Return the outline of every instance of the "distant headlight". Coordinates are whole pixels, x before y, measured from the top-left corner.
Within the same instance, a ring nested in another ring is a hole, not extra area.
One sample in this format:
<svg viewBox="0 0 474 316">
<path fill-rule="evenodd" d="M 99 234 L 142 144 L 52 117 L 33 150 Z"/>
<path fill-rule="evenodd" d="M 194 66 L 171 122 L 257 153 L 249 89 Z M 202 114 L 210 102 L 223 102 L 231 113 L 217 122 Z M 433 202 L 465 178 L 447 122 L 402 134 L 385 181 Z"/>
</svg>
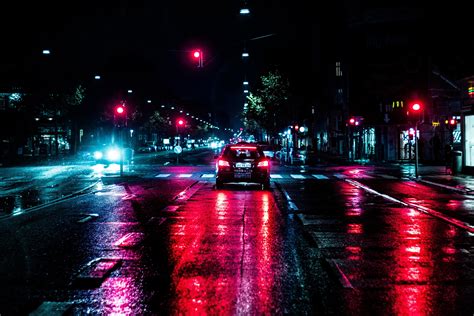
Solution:
<svg viewBox="0 0 474 316">
<path fill-rule="evenodd" d="M 120 160 L 120 153 L 119 149 L 113 148 L 114 149 L 109 149 L 107 152 L 107 160 L 112 161 L 116 161 Z"/>
<path fill-rule="evenodd" d="M 94 158 L 97 160 L 101 159 L 103 156 L 102 152 L 98 151 L 95 151 L 94 154 Z"/>
</svg>

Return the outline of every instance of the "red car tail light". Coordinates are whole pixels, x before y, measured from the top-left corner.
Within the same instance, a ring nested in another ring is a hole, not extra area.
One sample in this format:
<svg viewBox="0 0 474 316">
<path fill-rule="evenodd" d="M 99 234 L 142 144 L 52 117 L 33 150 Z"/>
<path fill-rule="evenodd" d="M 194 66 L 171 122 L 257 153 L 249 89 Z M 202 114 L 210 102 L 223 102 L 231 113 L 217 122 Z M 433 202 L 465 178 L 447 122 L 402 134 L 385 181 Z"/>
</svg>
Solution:
<svg viewBox="0 0 474 316">
<path fill-rule="evenodd" d="M 223 160 L 219 159 L 221 160 L 218 160 L 218 167 L 230 167 L 230 165 L 228 161 Z"/>
<path fill-rule="evenodd" d="M 257 166 L 258 167 L 269 167 L 269 161 L 267 160 L 262 160 L 264 161 L 260 161 Z"/>
</svg>

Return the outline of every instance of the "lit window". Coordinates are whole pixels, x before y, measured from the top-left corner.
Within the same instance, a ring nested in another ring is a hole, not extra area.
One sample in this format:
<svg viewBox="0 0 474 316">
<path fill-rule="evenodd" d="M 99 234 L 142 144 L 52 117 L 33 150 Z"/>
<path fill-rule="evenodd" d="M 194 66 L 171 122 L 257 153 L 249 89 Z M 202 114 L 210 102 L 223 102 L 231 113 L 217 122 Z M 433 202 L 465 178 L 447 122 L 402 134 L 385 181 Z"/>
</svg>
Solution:
<svg viewBox="0 0 474 316">
<path fill-rule="evenodd" d="M 336 77 L 342 77 L 341 62 L 336 62 Z"/>
</svg>

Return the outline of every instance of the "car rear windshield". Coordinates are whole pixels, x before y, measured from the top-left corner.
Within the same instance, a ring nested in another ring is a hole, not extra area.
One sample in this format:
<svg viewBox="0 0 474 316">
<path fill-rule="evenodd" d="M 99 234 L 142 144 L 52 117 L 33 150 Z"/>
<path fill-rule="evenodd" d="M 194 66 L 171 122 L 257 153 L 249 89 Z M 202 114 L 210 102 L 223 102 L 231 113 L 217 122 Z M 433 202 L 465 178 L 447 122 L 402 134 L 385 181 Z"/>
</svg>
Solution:
<svg viewBox="0 0 474 316">
<path fill-rule="evenodd" d="M 261 157 L 262 156 L 256 148 L 236 148 L 228 147 L 224 152 L 224 157 L 231 158 L 235 158 L 240 159 L 238 158 L 245 159 L 256 159 Z"/>
</svg>

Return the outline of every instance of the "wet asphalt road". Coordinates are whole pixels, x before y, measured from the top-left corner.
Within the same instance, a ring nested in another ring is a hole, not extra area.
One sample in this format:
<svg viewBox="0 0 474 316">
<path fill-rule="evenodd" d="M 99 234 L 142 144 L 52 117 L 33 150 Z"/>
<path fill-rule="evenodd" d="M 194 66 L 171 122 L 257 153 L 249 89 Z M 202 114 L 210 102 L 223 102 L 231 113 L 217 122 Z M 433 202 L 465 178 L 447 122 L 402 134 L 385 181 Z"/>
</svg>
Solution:
<svg viewBox="0 0 474 316">
<path fill-rule="evenodd" d="M 195 158 L 189 157 L 188 165 L 174 166 L 168 156 L 161 159 L 148 156 L 134 166 L 141 176 L 123 182 L 104 179 L 89 190 L 43 208 L 0 219 L 0 251 L 4 255 L 0 261 L 0 315 L 49 314 L 54 310 L 67 314 L 114 314 L 137 315 L 187 314 L 279 314 L 466 315 L 472 315 L 474 308 L 472 304 L 474 270 L 471 196 L 404 179 L 402 171 L 399 175 L 374 168 L 343 167 L 293 168 L 274 166 L 271 191 L 262 191 L 253 186 L 228 186 L 221 190 L 215 190 L 212 176 L 213 168 L 209 153 L 198 152 Z"/>
</svg>

